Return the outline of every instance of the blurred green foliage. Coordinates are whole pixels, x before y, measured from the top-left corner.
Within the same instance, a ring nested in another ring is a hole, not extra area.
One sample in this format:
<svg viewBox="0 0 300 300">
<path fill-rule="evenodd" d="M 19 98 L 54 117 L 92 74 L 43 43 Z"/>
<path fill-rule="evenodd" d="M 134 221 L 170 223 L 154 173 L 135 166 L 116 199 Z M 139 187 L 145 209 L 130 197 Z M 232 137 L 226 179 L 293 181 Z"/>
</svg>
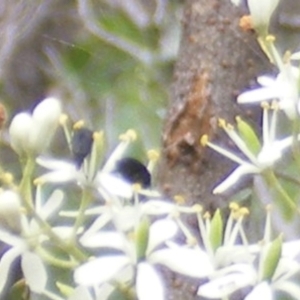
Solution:
<svg viewBox="0 0 300 300">
<path fill-rule="evenodd" d="M 117 144 L 119 135 L 131 127 L 138 131 L 140 142 L 130 155 L 145 159 L 141 149 L 159 148 L 162 127 L 167 105 L 169 89 L 180 36 L 180 25 L 179 18 L 182 7 L 181 1 L 155 0 L 146 1 L 142 0 L 63 0 L 51 0 L 35 2 L 22 1 L 15 3 L 4 0 L 4 18 L 0 23 L 3 30 L 0 51 L 0 97 L 7 107 L 10 120 L 17 112 L 26 109 L 32 109 L 36 103 L 48 96 L 57 96 L 62 100 L 65 110 L 74 122 L 83 119 L 89 128 L 95 130 L 102 130 L 106 132 L 108 152 Z M 55 152 L 60 153 L 66 146 L 59 142 L 54 147 Z"/>
<path fill-rule="evenodd" d="M 145 26 L 139 26 L 132 17 L 127 14 L 122 7 L 113 7 L 100 1 L 97 7 L 91 7 L 97 18 L 97 23 L 93 26 L 98 26 L 107 34 L 111 35 L 117 40 L 123 40 L 134 46 L 138 51 L 145 52 L 150 56 L 149 61 L 142 61 L 133 56 L 137 53 L 129 53 L 120 47 L 111 44 L 106 38 L 92 34 L 82 34 L 73 44 L 66 47 L 61 56 L 59 69 L 64 78 L 67 78 L 69 87 L 68 94 L 69 100 L 78 99 L 78 92 L 84 96 L 75 103 L 71 112 L 75 118 L 87 119 L 87 125 L 95 129 L 105 129 L 109 136 L 108 147 L 113 147 L 119 134 L 129 128 L 135 128 L 141 138 L 141 143 L 137 149 L 159 147 L 161 128 L 166 108 L 175 55 L 167 55 L 171 47 L 176 48 L 179 40 L 179 23 L 174 17 L 180 7 L 179 2 L 165 8 L 164 17 L 159 24 L 152 21 L 153 14 L 148 13 L 149 21 Z M 167 44 L 166 38 L 173 40 L 173 44 Z M 65 82 L 57 82 L 58 85 L 65 85 Z M 167 36 L 169 31 L 174 37 Z M 176 49 L 172 49 L 173 53 L 176 53 Z"/>
</svg>

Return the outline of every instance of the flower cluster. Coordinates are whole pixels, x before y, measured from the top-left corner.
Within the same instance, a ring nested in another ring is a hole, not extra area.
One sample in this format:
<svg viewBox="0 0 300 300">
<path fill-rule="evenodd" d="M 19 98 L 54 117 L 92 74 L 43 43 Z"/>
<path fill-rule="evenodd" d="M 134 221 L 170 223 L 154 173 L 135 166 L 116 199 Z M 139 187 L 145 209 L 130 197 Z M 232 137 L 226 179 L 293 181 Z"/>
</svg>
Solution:
<svg viewBox="0 0 300 300">
<path fill-rule="evenodd" d="M 278 70 L 278 74 L 274 78 L 270 76 L 259 76 L 257 80 L 261 87 L 241 93 L 237 98 L 238 103 L 248 105 L 259 103 L 262 109 L 262 133 L 258 135 L 252 127 L 239 117 L 236 118 L 237 124 L 236 129 L 230 124 L 223 120 L 219 120 L 219 125 L 226 133 L 236 147 L 232 150 L 227 150 L 213 143 L 204 135 L 201 139 L 201 144 L 211 148 L 239 165 L 220 183 L 214 188 L 213 193 L 220 194 L 228 191 L 246 176 L 260 175 L 273 196 L 274 189 L 278 206 L 285 219 L 291 220 L 298 211 L 297 205 L 293 199 L 297 197 L 286 191 L 280 182 L 282 178 L 286 181 L 293 182 L 293 175 L 278 171 L 280 165 L 290 159 L 290 165 L 299 165 L 298 147 L 300 136 L 299 122 L 300 118 L 300 86 L 299 57 L 299 53 L 292 54 L 288 51 L 283 55 L 277 50 L 276 37 L 269 33 L 270 20 L 279 2 L 271 0 L 260 1 L 248 0 L 248 4 L 252 29 L 256 31 L 261 48 Z M 237 5 L 238 1 L 231 1 Z"/>
<path fill-rule="evenodd" d="M 61 300 L 95 300 L 116 299 L 161 300 L 168 299 L 170 292 L 166 287 L 163 274 L 177 273 L 186 278 L 198 279 L 197 296 L 207 299 L 241 299 L 251 300 L 262 298 L 266 300 L 281 299 L 282 295 L 291 299 L 300 299 L 300 289 L 298 285 L 300 270 L 299 256 L 300 240 L 286 241 L 284 235 L 273 232 L 271 223 L 272 209 L 268 205 L 263 232 L 248 236 L 248 224 L 244 222 L 250 213 L 249 209 L 234 202 L 230 203 L 228 215 L 218 210 L 213 213 L 206 212 L 199 204 L 187 206 L 178 197 L 168 199 L 155 190 L 152 181 L 152 173 L 159 156 L 158 151 L 150 150 L 147 154 L 147 166 L 127 154 L 137 138 L 136 132 L 131 129 L 120 135 L 117 145 L 109 154 L 106 149 L 104 132 L 90 130 L 82 120 L 74 123 L 63 112 L 61 101 L 50 96 L 38 104 L 32 112 L 20 112 L 12 120 L 8 130 L 10 146 L 19 158 L 22 174 L 20 181 L 0 167 L 0 178 L 3 184 L 0 190 L 0 241 L 3 249 L 0 259 L 0 299 L 15 298 Z M 248 123 L 237 116 L 237 128 L 223 120 L 219 120 L 219 124 L 236 147 L 236 152 L 227 150 L 208 140 L 205 134 L 201 139 L 201 144 L 211 148 L 239 165 L 212 192 L 218 194 L 226 192 L 244 176 L 261 176 L 269 188 L 278 192 L 273 208 L 279 208 L 284 218 L 290 221 L 299 214 L 296 201 L 279 182 L 278 166 L 286 160 L 290 160 L 300 165 L 297 159 L 299 135 L 299 66 L 295 67 L 292 63 L 299 60 L 299 53 L 287 53 L 282 57 L 277 50 L 274 37 L 269 35 L 269 25 L 271 17 L 279 1 L 275 0 L 256 1 L 247 0 L 253 28 L 258 34 L 258 40 L 263 50 L 279 70 L 276 78 L 262 76 L 257 79 L 262 88 L 243 92 L 236 100 L 240 103 L 260 102 L 262 110 L 262 139 Z M 65 133 L 67 153 L 64 158 L 51 155 L 51 141 L 59 128 Z M 19 264 L 23 279 L 13 277 L 15 266 Z M 293 125 L 282 129 L 280 118 Z M 284 173 L 285 180 L 296 184 L 300 183 Z M 196 221 L 192 228 L 187 219 Z M 241 1 L 231 0 L 236 4 Z"/>
<path fill-rule="evenodd" d="M 159 154 L 153 150 L 148 152 L 148 166 L 144 165 L 137 160 L 126 155 L 130 146 L 137 138 L 136 132 L 130 129 L 120 136 L 118 145 L 109 155 L 105 154 L 105 136 L 103 132 L 93 131 L 85 127 L 82 121 L 72 124 L 68 117 L 63 114 L 59 100 L 54 98 L 47 98 L 36 107 L 32 114 L 22 113 L 15 116 L 9 128 L 11 148 L 19 155 L 22 166 L 23 176 L 19 183 L 6 173 L 6 185 L 0 192 L 0 241 L 8 246 L 0 260 L 0 297 L 5 298 L 8 293 L 23 293 L 23 287 L 10 278 L 13 270 L 19 260 L 29 299 L 41 296 L 47 299 L 60 300 L 140 299 L 167 299 L 169 292 L 165 287 L 163 274 L 158 266 L 162 266 L 172 272 L 200 280 L 197 295 L 211 299 L 226 299 L 238 291 L 249 300 L 262 293 L 269 300 L 276 291 L 284 292 L 296 299 L 300 298 L 300 292 L 294 280 L 300 266 L 297 260 L 299 241 L 283 242 L 283 237 L 271 238 L 270 212 L 267 213 L 266 224 L 262 240 L 256 244 L 249 244 L 242 222 L 250 211 L 232 202 L 228 221 L 224 221 L 221 213 L 218 209 L 212 217 L 198 205 L 190 206 L 162 197 L 152 186 L 151 174 Z M 235 182 L 236 174 L 258 173 L 269 168 L 293 142 L 291 136 L 276 142 L 276 121 L 279 106 L 264 104 L 265 129 L 262 146 L 249 126 L 238 118 L 239 134 L 223 121 L 219 123 L 244 153 L 248 161 L 219 148 L 203 138 L 203 142 L 241 164 L 230 177 L 217 187 L 216 192 L 220 192 Z M 65 133 L 70 154 L 68 160 L 49 157 L 49 145 L 59 123 Z M 185 222 L 187 216 L 198 221 L 198 228 L 190 228 Z M 252 135 L 252 142 L 244 141 L 241 137 Z M 276 144 L 276 155 L 269 155 Z M 39 140 L 37 136 L 47 137 Z"/>
</svg>

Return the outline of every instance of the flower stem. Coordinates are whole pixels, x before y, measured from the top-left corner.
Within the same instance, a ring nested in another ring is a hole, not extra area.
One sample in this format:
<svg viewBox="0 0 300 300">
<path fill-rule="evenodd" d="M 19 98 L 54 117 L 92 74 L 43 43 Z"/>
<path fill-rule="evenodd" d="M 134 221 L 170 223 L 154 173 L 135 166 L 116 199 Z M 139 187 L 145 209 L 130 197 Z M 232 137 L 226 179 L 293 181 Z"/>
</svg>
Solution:
<svg viewBox="0 0 300 300">
<path fill-rule="evenodd" d="M 279 195 L 279 197 L 275 197 L 275 201 L 276 201 L 284 217 L 287 221 L 291 221 L 294 215 L 295 211 L 298 211 L 296 205 L 282 186 L 276 177 L 273 171 L 272 170 L 268 170 L 263 173 L 265 179 L 270 187 L 272 187 L 276 190 Z"/>
<path fill-rule="evenodd" d="M 91 193 L 87 186 L 84 189 L 83 187 L 81 201 L 77 216 L 73 229 L 72 237 L 71 239 L 74 244 L 77 232 L 80 227 L 84 222 L 85 216 L 85 211 L 91 201 Z"/>
<path fill-rule="evenodd" d="M 23 174 L 22 179 L 20 185 L 20 192 L 22 197 L 26 203 L 26 207 L 27 206 L 33 207 L 32 192 L 32 180 L 35 167 L 35 161 L 33 157 L 28 157 L 25 163 L 25 165 L 23 169 Z"/>
<path fill-rule="evenodd" d="M 55 257 L 43 248 L 38 248 L 37 251 L 42 258 L 50 264 L 57 267 L 67 269 L 74 269 L 78 264 L 76 261 L 72 260 L 67 261 L 67 260 L 60 259 L 56 257 Z"/>
</svg>

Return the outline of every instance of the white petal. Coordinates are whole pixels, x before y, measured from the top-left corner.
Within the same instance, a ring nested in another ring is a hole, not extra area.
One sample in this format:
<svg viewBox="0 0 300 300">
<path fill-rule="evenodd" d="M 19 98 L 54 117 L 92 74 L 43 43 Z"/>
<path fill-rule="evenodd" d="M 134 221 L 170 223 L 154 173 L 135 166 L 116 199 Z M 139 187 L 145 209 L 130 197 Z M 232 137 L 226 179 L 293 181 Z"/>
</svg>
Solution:
<svg viewBox="0 0 300 300">
<path fill-rule="evenodd" d="M 259 172 L 260 171 L 256 166 L 249 164 L 245 164 L 238 167 L 224 180 L 217 186 L 215 188 L 213 191 L 214 194 L 219 194 L 224 192 L 235 185 L 242 177 L 248 174 L 254 174 Z"/>
<path fill-rule="evenodd" d="M 48 145 L 55 131 L 58 124 L 59 118 L 61 114 L 61 108 L 59 100 L 52 98 L 47 98 L 37 105 L 33 112 L 32 116 L 34 124 L 29 136 L 29 142 L 34 150 L 39 153 L 45 149 Z"/>
<path fill-rule="evenodd" d="M 160 278 L 154 268 L 150 264 L 143 262 L 138 264 L 137 271 L 136 286 L 136 290 L 138 298 L 138 300 L 163 300 L 164 298 L 164 291 L 162 282 Z"/>
<path fill-rule="evenodd" d="M 11 232 L 0 229 L 0 241 L 1 241 L 9 245 L 18 247 L 20 246 L 21 248 L 24 244 L 24 241 L 18 236 L 17 235 L 13 235 Z"/>
<path fill-rule="evenodd" d="M 13 263 L 18 256 L 20 256 L 21 253 L 23 249 L 17 248 L 12 248 L 5 252 L 1 258 L 0 265 L 0 271 L 1 269 L 0 276 L 0 296 L 3 291 L 7 282 L 9 280 L 10 270 L 11 272 L 10 268 L 11 268 Z"/>
<path fill-rule="evenodd" d="M 82 286 L 80 286 L 76 288 L 72 294 L 68 299 L 69 300 L 93 300 L 93 299 L 89 292 L 87 288 Z"/>
<path fill-rule="evenodd" d="M 278 97 L 280 96 L 277 89 L 273 87 L 260 88 L 249 91 L 247 91 L 238 96 L 237 101 L 239 103 L 253 103 L 260 102 L 264 100 L 268 100 L 276 98 L 280 98 Z"/>
<path fill-rule="evenodd" d="M 256 0 L 248 0 L 248 5 L 254 25 L 257 26 L 268 26 L 271 17 L 278 4 L 279 0 L 266 0 L 262 1 Z"/>
<path fill-rule="evenodd" d="M 85 285 L 90 286 L 100 284 L 109 280 L 116 276 L 118 272 L 128 264 L 129 264 L 129 259 L 125 256 L 116 255 L 114 256 L 105 256 L 88 262 L 77 268 L 74 273 L 74 281 L 80 285 Z"/>
<path fill-rule="evenodd" d="M 45 220 L 52 216 L 60 207 L 63 201 L 64 195 L 62 191 L 58 189 L 52 193 L 46 203 L 42 206 L 41 211 L 37 211 L 37 212 L 40 216 L 42 218 Z"/>
<path fill-rule="evenodd" d="M 270 86 L 270 87 L 275 85 L 276 83 L 276 82 L 275 78 L 274 78 L 267 76 L 260 76 L 257 78 L 257 82 L 261 85 L 266 87 L 269 86 Z"/>
<path fill-rule="evenodd" d="M 126 231 L 133 228 L 136 224 L 139 219 L 139 212 L 138 207 L 128 206 L 123 206 L 121 207 L 114 205 L 111 208 L 111 216 L 115 225 L 117 229 L 122 231 Z"/>
<path fill-rule="evenodd" d="M 61 239 L 66 240 L 71 238 L 72 237 L 74 228 L 71 226 L 54 226 L 56 227 L 52 227 L 53 232 Z M 77 233 L 81 231 L 83 231 L 79 229 Z"/>
<path fill-rule="evenodd" d="M 101 215 L 91 224 L 91 226 L 85 232 L 85 236 L 90 236 L 96 233 L 101 229 L 111 220 L 111 216 L 110 213 L 105 213 Z"/>
<path fill-rule="evenodd" d="M 102 232 L 96 233 L 92 235 L 83 235 L 81 239 L 80 238 L 80 242 L 83 246 L 91 248 L 104 247 L 114 248 L 116 249 L 123 250 L 124 248 L 124 239 L 119 232 L 112 232 L 106 231 L 108 232 Z"/>
<path fill-rule="evenodd" d="M 286 242 L 283 244 L 282 251 L 282 257 L 287 257 L 291 259 L 292 259 L 299 255 L 300 251 L 300 240 L 296 240 L 294 241 Z"/>
<path fill-rule="evenodd" d="M 268 300 L 273 300 L 272 293 L 270 286 L 267 282 L 263 282 L 254 287 L 254 288 L 247 296 L 245 299 L 246 300 L 255 300 L 259 299 Z"/>
<path fill-rule="evenodd" d="M 33 121 L 31 115 L 27 113 L 21 113 L 16 115 L 13 119 L 9 128 L 10 142 L 13 149 L 19 154 L 23 153 L 29 150 L 29 147 L 28 138 L 32 129 L 33 125 Z"/>
<path fill-rule="evenodd" d="M 40 123 L 40 125 L 47 125 L 48 127 L 52 126 L 56 123 L 57 123 L 59 118 L 61 114 L 61 107 L 60 102 L 57 98 L 51 97 L 49 97 L 40 102 L 35 108 L 32 115 L 34 119 L 34 120 L 38 120 Z"/>
<path fill-rule="evenodd" d="M 37 163 L 45 168 L 52 170 L 66 170 L 75 171 L 76 169 L 75 165 L 73 163 L 61 160 L 49 158 L 47 157 L 39 156 L 36 160 Z"/>
<path fill-rule="evenodd" d="M 199 249 L 190 249 L 179 247 L 174 247 L 176 248 L 158 250 L 151 254 L 149 258 L 152 263 L 158 263 L 166 266 L 173 271 L 189 276 L 198 278 L 202 278 L 208 276 L 213 272 L 213 268 L 208 256 L 205 252 Z"/>
<path fill-rule="evenodd" d="M 209 282 L 205 284 L 200 286 L 198 290 L 198 295 L 204 297 L 211 299 L 221 299 L 225 298 L 234 292 L 248 285 L 249 285 L 249 283 L 247 279 L 245 280 L 241 274 L 235 273 L 237 274 L 230 274 L 223 277 L 212 280 Z"/>
<path fill-rule="evenodd" d="M 144 214 L 153 215 L 169 214 L 170 212 L 174 211 L 175 207 L 176 206 L 172 203 L 166 201 L 158 200 L 150 200 L 142 204 L 142 210 Z"/>
<path fill-rule="evenodd" d="M 107 191 L 110 194 L 126 198 L 131 198 L 133 195 L 132 185 L 125 181 L 111 174 L 106 173 L 102 173 L 97 176 L 97 182 L 99 183 L 100 187 Z M 101 188 L 100 191 L 101 193 Z"/>
<path fill-rule="evenodd" d="M 168 219 L 163 219 L 165 220 L 159 220 L 155 222 L 150 226 L 149 235 L 149 243 L 147 249 L 147 254 L 151 253 L 157 246 L 173 237 L 174 237 L 177 232 L 178 228 L 177 224 L 172 220 Z"/>
<path fill-rule="evenodd" d="M 74 168 L 74 170 L 69 170 L 65 169 L 67 170 L 56 171 L 50 172 L 37 178 L 40 182 L 41 182 L 62 183 L 72 181 L 76 179 L 77 177 L 77 172 Z"/>
<path fill-rule="evenodd" d="M 29 286 L 30 290 L 36 293 L 40 293 L 45 289 L 47 281 L 47 273 L 43 262 L 39 256 L 34 253 L 30 252 L 26 252 L 22 254 L 21 265 L 25 280 L 27 285 Z"/>
<path fill-rule="evenodd" d="M 0 226 L 6 229 L 11 230 L 15 232 L 20 232 L 21 230 L 20 218 L 21 210 L 21 203 L 20 196 L 16 193 L 12 191 L 8 190 L 4 191 L 0 194 Z"/>
</svg>

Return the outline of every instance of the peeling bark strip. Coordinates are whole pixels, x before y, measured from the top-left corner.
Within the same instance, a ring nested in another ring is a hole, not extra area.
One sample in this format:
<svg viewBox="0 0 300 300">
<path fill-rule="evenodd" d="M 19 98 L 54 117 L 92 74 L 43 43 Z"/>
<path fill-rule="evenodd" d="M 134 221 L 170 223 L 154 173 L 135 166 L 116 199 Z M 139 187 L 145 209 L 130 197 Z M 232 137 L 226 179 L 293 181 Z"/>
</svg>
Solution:
<svg viewBox="0 0 300 300">
<path fill-rule="evenodd" d="M 239 19 L 248 12 L 241 11 L 234 7 L 229 0 L 187 0 L 182 21 L 183 26 L 181 43 L 179 55 L 174 74 L 174 81 L 170 95 L 170 105 L 163 135 L 163 145 L 162 158 L 158 174 L 158 181 L 161 185 L 161 190 L 171 197 L 177 194 L 183 195 L 189 203 L 200 203 L 209 209 L 213 209 L 217 206 L 226 204 L 222 198 L 211 194 L 213 187 L 226 176 L 233 166 L 230 162 L 206 148 L 200 148 L 199 139 L 204 134 L 208 134 L 210 138 L 228 147 L 227 142 L 223 137 L 222 131 L 216 126 L 218 118 L 223 118 L 232 123 L 236 115 L 246 115 L 249 107 L 239 107 L 236 103 L 236 97 L 240 91 L 248 88 L 258 74 L 266 73 L 270 66 L 267 60 L 258 47 L 255 36 L 250 32 L 243 32 L 239 27 Z M 256 122 L 259 123 L 259 116 L 256 116 Z"/>
<path fill-rule="evenodd" d="M 173 113 L 167 122 L 165 132 L 163 138 L 163 144 L 168 161 L 168 165 L 172 166 L 177 163 L 193 164 L 194 158 L 201 159 L 204 149 L 200 145 L 199 140 L 203 134 L 209 134 L 212 130 L 211 122 L 212 114 L 210 97 L 211 91 L 211 87 L 209 83 L 209 76 L 207 72 L 195 75 L 192 81 L 192 86 L 187 96 L 187 100 L 181 104 L 183 105 L 175 107 L 178 110 Z"/>
</svg>

